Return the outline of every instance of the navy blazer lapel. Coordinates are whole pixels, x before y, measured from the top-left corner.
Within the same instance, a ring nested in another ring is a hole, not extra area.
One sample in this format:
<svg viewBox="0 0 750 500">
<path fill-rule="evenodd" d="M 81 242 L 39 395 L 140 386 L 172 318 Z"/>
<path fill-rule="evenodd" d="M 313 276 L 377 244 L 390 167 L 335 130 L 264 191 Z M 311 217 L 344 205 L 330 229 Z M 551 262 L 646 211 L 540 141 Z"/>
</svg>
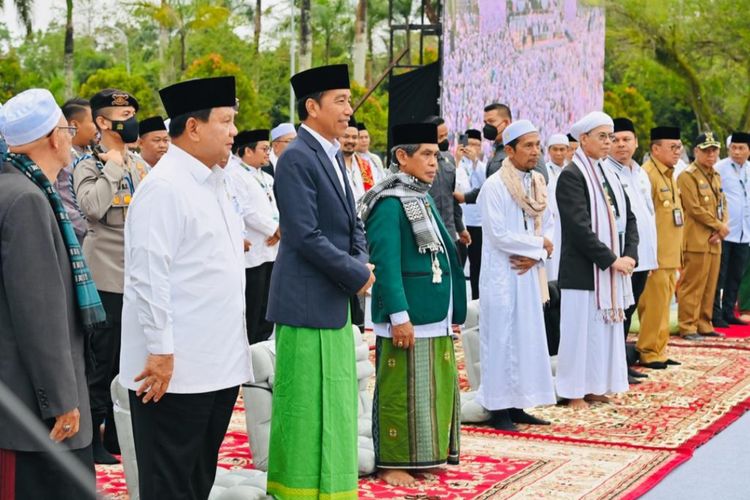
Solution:
<svg viewBox="0 0 750 500">
<path fill-rule="evenodd" d="M 354 197 L 348 177 L 347 171 L 345 167 L 343 156 L 341 152 L 336 155 L 337 165 L 343 177 L 346 194 L 346 203 L 347 209 L 351 219 L 354 219 L 355 208 L 354 205 Z"/>
<path fill-rule="evenodd" d="M 301 126 L 298 132 L 298 136 L 304 140 L 316 153 L 318 159 L 324 171 L 328 177 L 343 204 L 348 207 L 346 196 L 338 179 L 338 176 L 331 169 L 330 159 L 328 157 L 322 146 L 315 137 L 302 127 Z"/>
</svg>

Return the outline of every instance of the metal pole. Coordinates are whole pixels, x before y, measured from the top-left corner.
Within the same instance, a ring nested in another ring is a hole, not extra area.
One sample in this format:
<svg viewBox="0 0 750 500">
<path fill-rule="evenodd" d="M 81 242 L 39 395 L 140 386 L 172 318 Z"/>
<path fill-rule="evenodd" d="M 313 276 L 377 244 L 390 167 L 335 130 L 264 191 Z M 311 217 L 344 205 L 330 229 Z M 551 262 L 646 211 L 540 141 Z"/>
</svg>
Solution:
<svg viewBox="0 0 750 500">
<path fill-rule="evenodd" d="M 295 0 L 291 0 L 291 12 L 290 35 L 290 77 L 295 74 L 296 39 L 295 26 Z M 295 123 L 295 100 L 294 91 L 290 83 L 289 108 L 289 123 Z"/>
</svg>

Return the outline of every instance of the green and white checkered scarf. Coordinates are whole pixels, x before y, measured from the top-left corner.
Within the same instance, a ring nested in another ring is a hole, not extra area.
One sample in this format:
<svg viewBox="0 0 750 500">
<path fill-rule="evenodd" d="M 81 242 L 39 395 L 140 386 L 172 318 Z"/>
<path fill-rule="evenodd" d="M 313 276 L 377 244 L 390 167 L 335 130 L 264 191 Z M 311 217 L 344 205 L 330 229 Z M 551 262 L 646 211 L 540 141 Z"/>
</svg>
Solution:
<svg viewBox="0 0 750 500">
<path fill-rule="evenodd" d="M 103 323 L 106 319 L 106 314 L 76 236 L 73 225 L 68 216 L 61 198 L 45 175 L 33 161 L 27 155 L 12 153 L 7 153 L 5 159 L 25 175 L 45 193 L 55 214 L 62 237 L 67 250 L 73 274 L 73 279 L 77 304 L 83 325 L 88 328 Z"/>
</svg>

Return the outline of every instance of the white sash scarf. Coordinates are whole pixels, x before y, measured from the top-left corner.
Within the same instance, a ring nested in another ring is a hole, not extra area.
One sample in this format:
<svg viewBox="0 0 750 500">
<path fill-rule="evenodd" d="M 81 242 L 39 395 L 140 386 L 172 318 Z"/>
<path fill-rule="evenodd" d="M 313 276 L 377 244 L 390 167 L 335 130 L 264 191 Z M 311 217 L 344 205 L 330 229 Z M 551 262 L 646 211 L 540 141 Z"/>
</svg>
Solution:
<svg viewBox="0 0 750 500">
<path fill-rule="evenodd" d="M 610 170 L 608 174 L 606 168 L 599 169 L 579 148 L 574 154 L 573 161 L 585 178 L 590 201 L 590 209 L 592 225 L 592 229 L 603 243 L 619 258 L 620 254 L 619 236 L 613 210 L 608 201 L 603 182 L 602 173 L 614 193 L 617 205 L 621 209 L 621 218 L 626 218 L 626 200 L 624 191 L 619 180 Z M 597 306 L 605 323 L 619 323 L 624 321 L 624 312 L 634 301 L 630 276 L 620 274 L 611 267 L 602 271 L 596 264 L 592 264 L 594 269 L 595 292 L 597 299 Z"/>
</svg>

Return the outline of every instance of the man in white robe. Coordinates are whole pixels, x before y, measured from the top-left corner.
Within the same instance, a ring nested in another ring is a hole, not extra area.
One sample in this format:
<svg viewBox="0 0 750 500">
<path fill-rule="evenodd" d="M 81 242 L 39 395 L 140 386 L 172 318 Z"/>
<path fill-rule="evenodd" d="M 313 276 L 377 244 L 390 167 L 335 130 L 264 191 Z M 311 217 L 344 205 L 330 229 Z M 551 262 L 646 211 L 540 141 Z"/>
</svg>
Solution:
<svg viewBox="0 0 750 500">
<path fill-rule="evenodd" d="M 565 134 L 554 134 L 548 139 L 547 148 L 549 160 L 546 164 L 548 175 L 548 209 L 551 213 L 554 223 L 554 230 L 552 242 L 557 251 L 546 261 L 545 265 L 549 281 L 556 281 L 558 276 L 560 257 L 560 227 L 559 216 L 555 194 L 558 178 L 567 161 L 567 154 L 570 149 L 569 140 Z"/>
<path fill-rule="evenodd" d="M 480 353 L 481 381 L 477 401 L 492 413 L 490 424 L 498 430 L 516 431 L 515 423 L 546 425 L 550 423 L 523 412 L 523 408 L 556 403 L 548 351 L 542 305 L 548 298 L 544 262 L 553 252 L 552 238 L 553 220 L 546 204 L 547 194 L 543 176 L 533 170 L 540 155 L 540 142 L 538 130 L 527 120 L 519 120 L 508 126 L 503 133 L 504 148 L 507 155 L 499 171 L 485 182 L 478 199 L 481 210 L 484 241 L 480 279 Z"/>
<path fill-rule="evenodd" d="M 618 177 L 601 164 L 611 149 L 614 126 L 612 118 L 601 112 L 592 112 L 573 125 L 572 133 L 580 142 L 580 148 L 575 152 L 572 163 L 565 167 L 558 179 L 556 192 L 562 231 L 561 265 L 558 281 L 561 291 L 561 323 L 556 384 L 558 395 L 569 400 L 571 408 L 586 408 L 589 401 L 609 402 L 606 394 L 628 391 L 628 379 L 622 332 L 625 311 L 633 302 L 630 275 L 636 267 L 638 239 L 636 220 Z"/>
</svg>

